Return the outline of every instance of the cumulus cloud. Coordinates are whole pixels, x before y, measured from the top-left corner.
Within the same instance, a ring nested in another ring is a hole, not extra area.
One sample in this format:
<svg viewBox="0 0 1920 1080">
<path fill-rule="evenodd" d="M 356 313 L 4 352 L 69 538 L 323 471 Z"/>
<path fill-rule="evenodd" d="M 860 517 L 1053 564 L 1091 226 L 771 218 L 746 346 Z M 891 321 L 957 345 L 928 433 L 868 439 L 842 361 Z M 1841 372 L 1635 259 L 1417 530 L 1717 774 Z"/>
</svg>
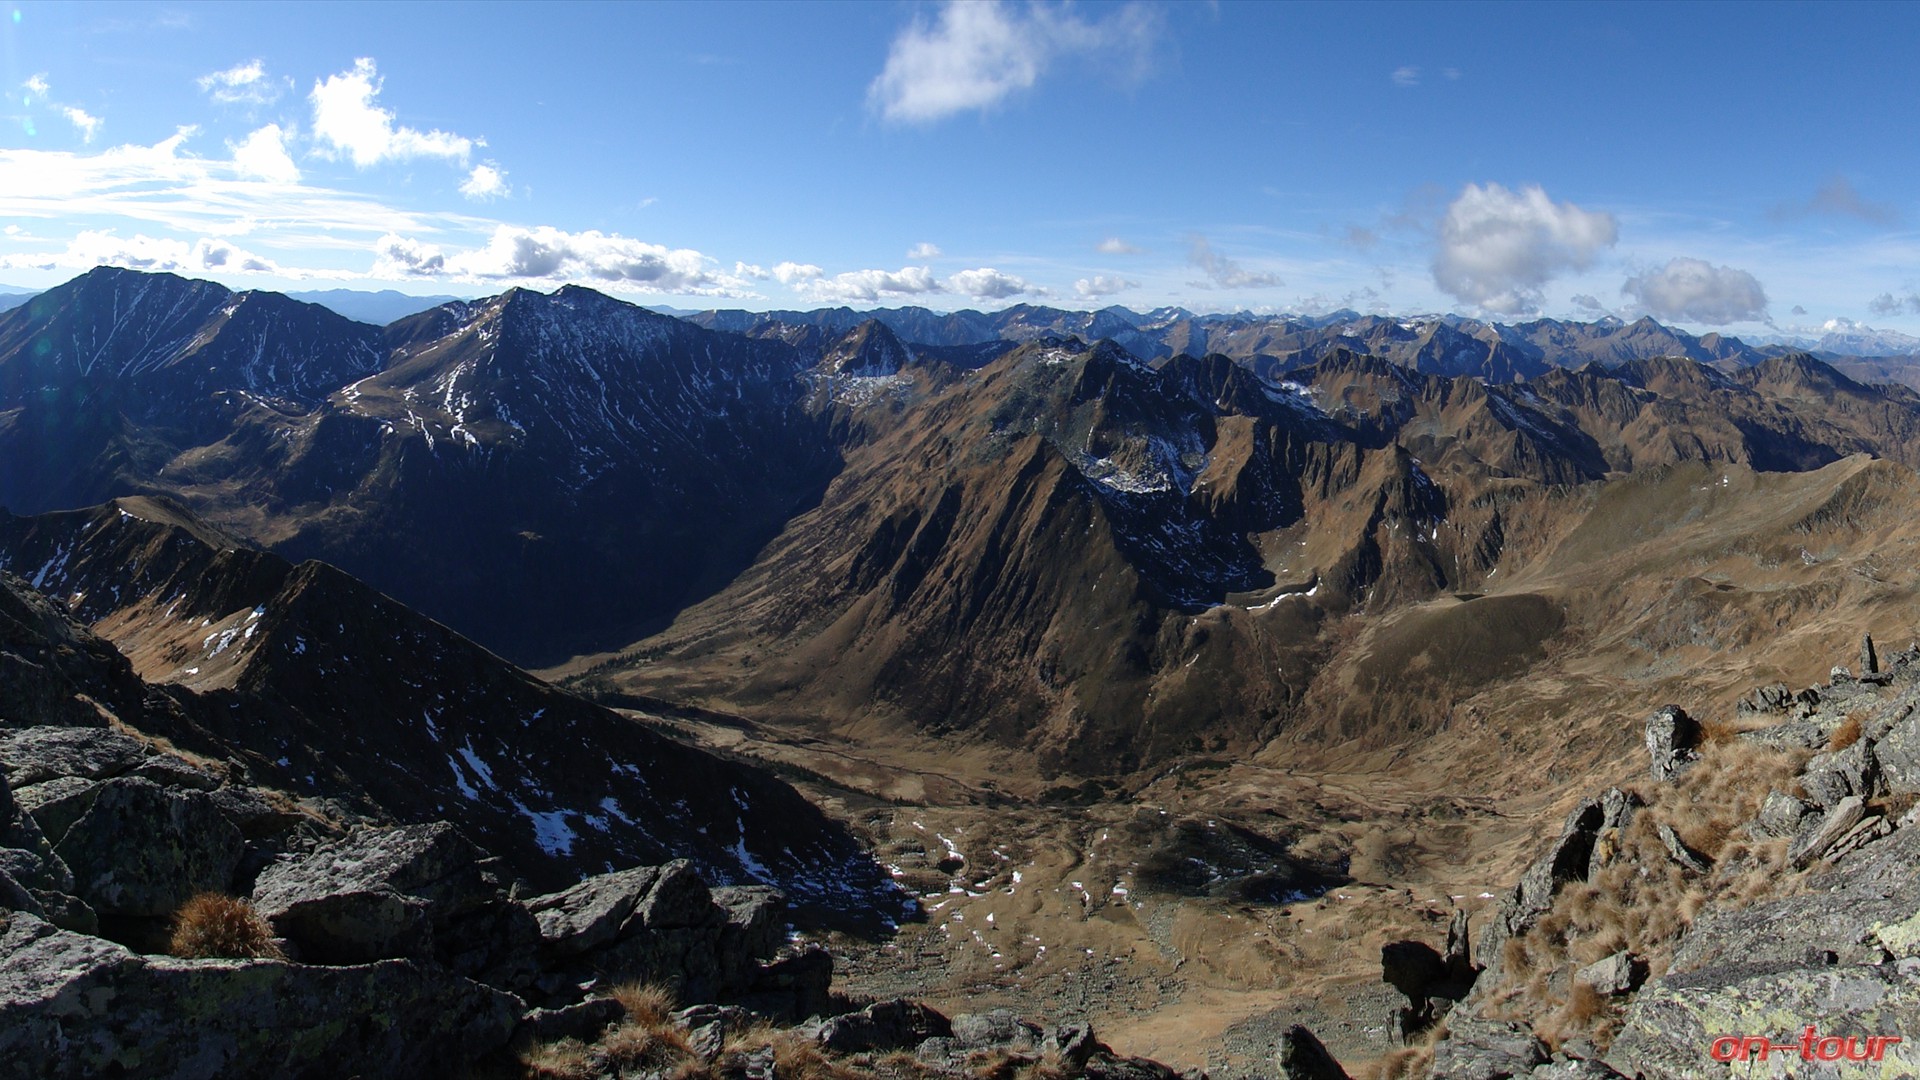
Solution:
<svg viewBox="0 0 1920 1080">
<path fill-rule="evenodd" d="M 976 268 L 955 273 L 948 281 L 952 291 L 980 300 L 1004 299 L 1039 291 L 1036 287 L 1019 277 L 1001 272 L 992 268 Z"/>
<path fill-rule="evenodd" d="M 145 271 L 187 273 L 215 271 L 240 271 L 258 273 L 281 273 L 271 261 L 216 238 L 200 238 L 190 243 L 180 239 L 156 238 L 141 234 L 122 238 L 109 229 L 82 231 L 69 241 L 66 250 L 54 253 L 16 254 L 0 259 L 0 264 L 12 269 L 69 270 L 109 265 Z"/>
<path fill-rule="evenodd" d="M 766 280 L 772 276 L 770 272 L 759 265 L 736 261 L 734 267 L 734 275 L 743 279 Z"/>
<path fill-rule="evenodd" d="M 1138 254 L 1142 250 L 1119 237 L 1109 237 L 1104 239 L 1096 246 L 1096 250 L 1103 254 L 1118 255 Z"/>
<path fill-rule="evenodd" d="M 1400 66 L 1394 70 L 1390 77 L 1394 85 L 1401 87 L 1413 87 L 1419 85 L 1421 78 L 1421 69 L 1416 66 Z"/>
<path fill-rule="evenodd" d="M 483 201 L 504 196 L 509 191 L 505 182 L 505 172 L 492 163 L 483 163 L 473 167 L 467 178 L 458 188 L 459 192 L 470 200 Z"/>
<path fill-rule="evenodd" d="M 772 271 L 773 276 L 783 284 L 790 285 L 820 278 L 824 275 L 823 269 L 816 265 L 785 261 L 775 265 Z"/>
<path fill-rule="evenodd" d="M 905 267 L 897 271 L 871 269 L 852 271 L 826 277 L 817 266 L 782 263 L 775 268 L 775 275 L 799 293 L 816 301 L 846 303 L 873 303 L 882 299 L 941 293 L 946 290 L 927 267 Z"/>
<path fill-rule="evenodd" d="M 424 132 L 396 124 L 396 114 L 374 103 L 383 86 L 373 59 L 357 59 L 353 69 L 316 82 L 309 96 L 313 112 L 313 134 L 323 155 L 335 157 L 345 154 L 356 167 L 365 168 L 386 160 L 404 160 L 420 157 L 433 157 L 464 162 L 478 141 L 439 130 Z"/>
<path fill-rule="evenodd" d="M 275 124 L 269 124 L 252 132 L 239 144 L 230 146 L 236 170 L 243 175 L 275 183 L 296 183 L 299 179 L 300 173 L 287 148 L 289 134 Z"/>
<path fill-rule="evenodd" d="M 1605 307 L 1597 298 L 1589 294 L 1576 294 L 1571 297 L 1571 302 L 1579 309 L 1590 311 L 1604 311 Z"/>
<path fill-rule="evenodd" d="M 1882 316 L 1909 314 L 1920 315 L 1920 294 L 1910 292 L 1904 296 L 1896 296 L 1888 291 L 1869 301 L 1867 306 L 1871 314 Z M 1796 308 L 1797 313 L 1805 314 L 1800 309 Z"/>
<path fill-rule="evenodd" d="M 1775 206 L 1769 213 L 1776 220 L 1792 220 L 1811 216 L 1852 217 L 1875 224 L 1890 225 L 1899 223 L 1900 213 L 1894 205 L 1866 200 L 1845 176 L 1836 174 L 1823 184 L 1808 201 Z"/>
<path fill-rule="evenodd" d="M 1094 299 L 1112 295 L 1138 287 L 1140 283 L 1116 276 L 1104 275 L 1097 275 L 1091 278 L 1081 279 L 1075 282 L 1074 289 L 1078 296 L 1085 299 Z"/>
<path fill-rule="evenodd" d="M 433 244 L 398 234 L 383 235 L 375 244 L 375 277 L 443 277 L 480 282 L 527 281 L 563 282 L 582 281 L 646 292 L 706 295 L 737 295 L 746 283 L 715 268 L 714 260 L 694 250 L 669 248 L 622 236 L 591 231 L 572 233 L 549 226 L 531 227 L 498 224 L 483 247 L 450 253 Z"/>
<path fill-rule="evenodd" d="M 216 102 L 224 104 L 238 104 L 258 107 L 268 105 L 278 100 L 291 85 L 291 79 L 274 79 L 269 77 L 262 60 L 254 59 L 225 70 L 211 73 L 198 78 L 195 83 Z"/>
<path fill-rule="evenodd" d="M 1804 316 L 1808 314 L 1807 309 L 1801 305 L 1795 305 L 1791 310 L 1791 314 L 1795 316 Z"/>
<path fill-rule="evenodd" d="M 1622 294 L 1634 298 L 1650 314 L 1661 319 L 1696 321 L 1716 325 L 1764 318 L 1768 302 L 1760 282 L 1749 272 L 1683 256 L 1671 260 L 1663 267 L 1630 277 L 1622 286 Z"/>
<path fill-rule="evenodd" d="M 1261 288 L 1278 286 L 1284 283 L 1277 276 L 1270 273 L 1247 270 L 1234 260 L 1213 251 L 1208 240 L 1200 236 L 1193 236 L 1190 247 L 1189 262 L 1206 273 L 1208 281 L 1189 283 L 1202 288 Z"/>
<path fill-rule="evenodd" d="M 62 114 L 80 132 L 84 143 L 91 143 L 103 121 L 99 118 L 91 115 L 82 109 L 68 106 L 61 109 Z"/>
<path fill-rule="evenodd" d="M 914 261 L 929 260 L 939 257 L 942 253 L 941 249 L 936 245 L 929 242 L 923 242 L 913 246 L 906 254 L 906 259 Z"/>
<path fill-rule="evenodd" d="M 445 272 L 446 262 L 445 256 L 437 246 L 411 238 L 389 233 L 381 237 L 375 244 L 376 257 L 372 275 L 377 278 L 420 276 L 435 276 Z"/>
<path fill-rule="evenodd" d="M 963 111 L 988 108 L 1017 92 L 1030 89 L 1054 61 L 1065 55 L 1090 52 L 1118 58 L 1143 71 L 1157 21 L 1152 9 L 1130 3 L 1103 19 L 1084 20 L 1069 9 L 973 0 L 949 0 L 931 22 L 919 16 L 893 41 L 884 69 L 868 88 L 868 103 L 889 121 L 932 122 Z"/>
<path fill-rule="evenodd" d="M 1562 270 L 1587 268 L 1599 253 L 1617 243 L 1618 225 L 1611 214 L 1587 211 L 1569 202 L 1556 204 L 1538 185 L 1514 191 L 1496 183 L 1468 185 L 1448 207 L 1439 227 L 1438 246 L 1432 268 L 1434 281 L 1441 290 L 1461 300 L 1500 314 L 1525 314 L 1539 309 L 1542 287 Z"/>
<path fill-rule="evenodd" d="M 44 73 L 39 73 L 31 76 L 22 83 L 23 88 L 30 94 L 36 97 L 45 98 L 50 94 L 50 85 Z"/>
</svg>

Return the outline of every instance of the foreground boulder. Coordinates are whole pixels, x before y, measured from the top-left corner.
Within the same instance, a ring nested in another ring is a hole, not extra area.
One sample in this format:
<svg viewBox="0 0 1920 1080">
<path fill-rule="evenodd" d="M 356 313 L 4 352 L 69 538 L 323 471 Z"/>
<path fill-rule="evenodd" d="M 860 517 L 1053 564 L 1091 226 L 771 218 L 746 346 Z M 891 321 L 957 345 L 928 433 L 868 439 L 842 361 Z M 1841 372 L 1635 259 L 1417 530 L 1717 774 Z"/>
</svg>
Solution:
<svg viewBox="0 0 1920 1080">
<path fill-rule="evenodd" d="M 462 1076 L 473 1062 L 505 1046 L 524 1008 L 516 997 L 462 978 L 403 960 L 353 967 L 319 968 L 268 960 L 187 960 L 139 955 L 109 941 L 61 930 L 28 914 L 0 916 L 0 1080 L 55 1080 L 120 1075 L 189 1080 L 225 1076 L 272 1076 L 280 1080 L 353 1076 Z"/>
<path fill-rule="evenodd" d="M 276 863 L 262 872 L 253 892 L 253 904 L 279 934 L 296 942 L 304 959 L 326 963 L 357 963 L 386 958 L 433 956 L 436 930 L 495 899 L 501 890 L 483 871 L 487 857 L 444 822 L 383 830 L 365 829 L 305 856 Z"/>
<path fill-rule="evenodd" d="M 1920 1069 L 1920 1046 L 1909 1049 L 1905 1040 L 1885 1045 L 1873 1064 L 1870 1037 L 1899 1036 L 1920 1027 L 1920 958 L 1875 965 L 1808 966 L 1758 973 L 1747 967 L 1720 968 L 1669 976 L 1647 985 L 1626 1014 L 1625 1026 L 1608 1053 L 1608 1060 L 1616 1069 L 1652 1080 L 1676 1080 L 1707 1075 L 1726 1075 L 1730 1065 L 1713 1059 L 1716 1041 L 1730 1036 L 1762 1038 L 1794 1046 L 1796 1050 L 1733 1066 L 1743 1076 L 1748 1066 L 1777 1076 L 1776 1067 L 1801 1078 L 1882 1075 L 1912 1076 Z M 1839 1050 L 1835 1060 L 1819 1060 L 1819 1045 L 1807 1045 L 1805 1056 L 1798 1051 L 1810 1024 L 1817 1039 L 1850 1040 L 1854 1060 L 1841 1060 L 1849 1049 L 1837 1040 L 1830 1048 Z"/>
<path fill-rule="evenodd" d="M 244 840 L 204 792 L 166 789 L 144 778 L 128 776 L 111 780 L 99 786 L 88 807 L 54 844 L 54 850 L 73 871 L 77 895 L 100 913 L 141 917 L 168 916 L 196 892 L 228 890 L 244 850 Z"/>
</svg>

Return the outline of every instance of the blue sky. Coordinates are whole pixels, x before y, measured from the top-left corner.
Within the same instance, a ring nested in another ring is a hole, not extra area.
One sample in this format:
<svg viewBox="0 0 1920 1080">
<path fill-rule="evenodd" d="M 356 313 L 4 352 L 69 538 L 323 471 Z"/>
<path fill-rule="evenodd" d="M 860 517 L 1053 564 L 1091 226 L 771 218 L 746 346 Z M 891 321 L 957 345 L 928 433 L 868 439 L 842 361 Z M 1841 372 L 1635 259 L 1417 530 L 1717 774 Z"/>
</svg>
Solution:
<svg viewBox="0 0 1920 1080">
<path fill-rule="evenodd" d="M 864 3 L 837 5 L 96 5 L 0 3 L 6 106 L 0 141 L 0 284 L 41 288 L 101 262 L 177 271 L 242 287 L 396 289 L 467 295 L 580 282 L 637 300 L 679 307 L 1000 306 L 1014 302 L 1263 311 L 1456 311 L 1505 319 L 1646 314 L 1695 329 L 1815 326 L 1833 318 L 1920 332 L 1920 143 L 1911 118 L 1920 95 L 1920 8 L 1905 6 Z"/>
</svg>

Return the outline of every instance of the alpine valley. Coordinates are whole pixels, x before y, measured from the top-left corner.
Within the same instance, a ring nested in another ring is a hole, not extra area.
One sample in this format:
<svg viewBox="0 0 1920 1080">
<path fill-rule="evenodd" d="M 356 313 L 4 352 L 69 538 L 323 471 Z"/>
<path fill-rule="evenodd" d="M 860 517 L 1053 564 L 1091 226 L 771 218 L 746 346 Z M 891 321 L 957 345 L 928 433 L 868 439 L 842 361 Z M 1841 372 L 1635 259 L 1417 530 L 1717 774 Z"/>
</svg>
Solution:
<svg viewBox="0 0 1920 1080">
<path fill-rule="evenodd" d="M 85 1043 L 67 1076 L 174 1053 L 158 1019 L 141 1034 L 91 1032 L 67 1004 L 105 985 L 164 1002 L 190 984 L 211 1017 L 224 973 L 288 980 L 319 1002 L 406 998 L 436 1023 L 382 1031 L 421 1069 L 537 1076 L 565 1035 L 607 1075 L 668 1076 L 673 1062 L 596 1039 L 623 1017 L 725 1076 L 800 1076 L 799 1045 L 830 1075 L 1469 1076 L 1705 1076 L 1712 1011 L 1785 1000 L 1830 1034 L 1886 1034 L 1919 1019 L 1911 893 L 1920 652 L 1887 649 L 1914 637 L 1920 582 L 1920 359 L 1695 336 L 1662 324 L 1068 310 L 657 313 L 582 287 L 443 302 L 378 327 L 285 295 L 101 267 L 0 313 L 0 882 L 1 929 L 0 1049 Z M 160 957 L 174 908 L 201 889 L 249 897 L 282 942 L 278 960 Z M 1766 904 L 1803 921 L 1818 958 L 1747 955 Z M 323 1076 L 340 1061 L 282 1057 L 233 1033 L 229 1063 Z M 636 978 L 673 987 L 677 1019 L 608 990 Z M 1821 914 L 1824 893 L 1874 898 L 1873 918 Z M 750 1012 L 791 1030 L 745 1048 Z M 404 1059 L 368 1034 L 356 1069 Z M 410 306 L 387 296 L 354 300 L 358 314 Z"/>
</svg>

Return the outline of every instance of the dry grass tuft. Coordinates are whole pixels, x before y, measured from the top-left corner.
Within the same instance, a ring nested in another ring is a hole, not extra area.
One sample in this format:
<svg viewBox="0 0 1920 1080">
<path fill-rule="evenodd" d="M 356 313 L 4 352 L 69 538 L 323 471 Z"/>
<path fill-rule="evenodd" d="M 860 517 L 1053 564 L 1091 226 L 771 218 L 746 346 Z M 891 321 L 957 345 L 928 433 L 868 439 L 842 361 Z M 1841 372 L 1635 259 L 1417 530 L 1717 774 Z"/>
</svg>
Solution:
<svg viewBox="0 0 1920 1080">
<path fill-rule="evenodd" d="M 687 1034 L 669 1022 L 651 1024 L 630 1021 L 611 1030 L 600 1039 L 596 1056 L 623 1073 L 629 1070 L 650 1073 L 667 1072 L 693 1060 L 694 1056 Z"/>
<path fill-rule="evenodd" d="M 1509 1017 L 1530 1023 L 1552 1044 L 1580 1035 L 1605 1048 L 1619 1025 L 1616 1005 L 1585 986 L 1575 986 L 1564 1000 L 1555 989 L 1556 975 L 1624 950 L 1644 959 L 1654 975 L 1666 970 L 1679 940 L 1708 904 L 1740 906 L 1795 890 L 1800 877 L 1786 866 L 1787 842 L 1746 839 L 1741 826 L 1755 818 L 1768 791 L 1788 787 L 1809 754 L 1769 750 L 1735 738 L 1706 738 L 1699 759 L 1677 782 L 1642 793 L 1646 803 L 1618 835 L 1609 837 L 1613 858 L 1588 881 L 1564 886 L 1551 909 L 1527 932 L 1504 945 L 1504 986 L 1493 1002 Z M 1684 871 L 1668 856 L 1656 830 L 1660 822 L 1671 826 L 1687 844 L 1713 863 L 1713 871 L 1705 876 Z"/>
<path fill-rule="evenodd" d="M 1420 1080 L 1430 1075 L 1436 1046 L 1446 1029 L 1444 1022 L 1428 1029 L 1416 1042 L 1388 1053 L 1376 1061 L 1370 1074 L 1361 1080 Z"/>
<path fill-rule="evenodd" d="M 284 954 L 274 941 L 272 930 L 248 901 L 213 892 L 203 892 L 191 898 L 176 912 L 169 950 L 173 955 L 186 958 L 253 958 L 284 959 Z"/>
<path fill-rule="evenodd" d="M 589 1080 L 595 1073 L 586 1044 L 574 1039 L 564 1039 L 555 1043 L 538 1046 L 521 1055 L 520 1062 L 526 1080 Z"/>
<path fill-rule="evenodd" d="M 1861 714 L 1853 713 L 1848 715 L 1828 738 L 1828 750 L 1833 751 L 1844 750 L 1859 741 L 1863 733 L 1863 726 Z"/>
<path fill-rule="evenodd" d="M 671 1017 L 678 1007 L 677 996 L 670 988 L 658 983 L 626 983 L 612 988 L 610 996 L 622 1006 L 631 1022 L 646 1028 L 657 1028 L 670 1025 Z"/>
<path fill-rule="evenodd" d="M 768 1043 L 774 1050 L 775 1075 L 782 1080 L 857 1080 L 859 1074 L 832 1059 L 811 1039 L 796 1031 L 779 1031 Z"/>
</svg>

